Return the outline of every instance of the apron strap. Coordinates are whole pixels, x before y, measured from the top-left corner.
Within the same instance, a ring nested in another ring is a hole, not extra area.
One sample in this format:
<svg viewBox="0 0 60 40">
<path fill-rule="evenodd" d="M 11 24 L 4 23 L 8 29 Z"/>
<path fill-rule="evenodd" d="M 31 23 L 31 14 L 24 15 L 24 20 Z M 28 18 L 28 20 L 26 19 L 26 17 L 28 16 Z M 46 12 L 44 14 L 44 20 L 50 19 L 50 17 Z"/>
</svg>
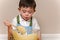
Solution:
<svg viewBox="0 0 60 40">
<path fill-rule="evenodd" d="M 17 24 L 20 24 L 19 15 L 17 17 Z"/>
<path fill-rule="evenodd" d="M 30 25 L 28 26 L 32 26 L 32 18 L 31 16 Z"/>
<path fill-rule="evenodd" d="M 17 17 L 17 24 L 20 24 L 19 15 Z M 32 18 L 31 16 L 30 25 L 28 26 L 32 26 Z"/>
</svg>

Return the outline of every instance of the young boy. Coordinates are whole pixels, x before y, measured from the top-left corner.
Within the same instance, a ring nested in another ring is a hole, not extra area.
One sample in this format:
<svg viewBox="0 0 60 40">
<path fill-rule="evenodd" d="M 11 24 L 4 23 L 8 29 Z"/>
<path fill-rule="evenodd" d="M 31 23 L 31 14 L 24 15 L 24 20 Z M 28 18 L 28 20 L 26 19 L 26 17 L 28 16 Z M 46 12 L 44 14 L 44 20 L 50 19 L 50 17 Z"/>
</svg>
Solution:
<svg viewBox="0 0 60 40">
<path fill-rule="evenodd" d="M 36 40 L 41 40 L 40 28 L 35 18 L 33 17 L 32 17 L 35 11 L 36 5 L 35 0 L 20 0 L 19 5 L 19 9 L 18 7 L 19 13 L 19 15 L 13 19 L 12 23 L 11 24 L 8 20 L 4 21 L 4 23 L 8 28 L 8 35 L 9 33 L 8 37 L 14 33 L 12 33 L 12 29 L 16 29 L 13 27 L 12 26 L 12 25 L 17 26 L 21 26 L 25 27 L 26 31 L 27 31 L 26 34 L 32 34 L 32 30 L 38 34 L 38 39 Z M 7 39 L 10 40 L 12 39 Z M 29 32 L 29 30 L 30 30 L 30 31 Z"/>
</svg>

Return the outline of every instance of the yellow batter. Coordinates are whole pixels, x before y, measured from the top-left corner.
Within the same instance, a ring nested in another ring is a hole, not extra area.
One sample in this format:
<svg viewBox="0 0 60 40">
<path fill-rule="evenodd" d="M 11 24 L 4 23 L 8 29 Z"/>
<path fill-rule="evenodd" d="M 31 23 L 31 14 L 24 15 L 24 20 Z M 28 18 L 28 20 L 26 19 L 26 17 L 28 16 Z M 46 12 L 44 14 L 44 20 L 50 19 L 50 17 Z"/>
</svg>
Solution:
<svg viewBox="0 0 60 40">
<path fill-rule="evenodd" d="M 17 31 L 13 30 L 13 36 L 15 40 L 37 40 L 38 37 L 36 33 L 32 33 L 32 34 L 25 35 L 26 31 L 24 27 L 21 26 L 16 28 L 21 32 L 22 32 L 23 35 L 19 34 Z"/>
</svg>

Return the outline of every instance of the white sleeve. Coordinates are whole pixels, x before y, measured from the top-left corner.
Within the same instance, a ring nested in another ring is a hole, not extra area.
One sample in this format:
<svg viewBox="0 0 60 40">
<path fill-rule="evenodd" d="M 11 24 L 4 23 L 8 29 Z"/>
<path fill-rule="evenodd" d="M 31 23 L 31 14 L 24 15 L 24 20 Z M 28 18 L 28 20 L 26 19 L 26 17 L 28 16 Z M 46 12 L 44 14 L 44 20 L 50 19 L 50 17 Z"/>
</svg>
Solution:
<svg viewBox="0 0 60 40">
<path fill-rule="evenodd" d="M 12 23 L 12 25 L 15 25 L 13 26 L 11 27 L 14 29 L 17 29 L 14 27 L 15 26 L 17 26 L 17 18 L 15 18 L 17 17 L 13 18 Z"/>
<path fill-rule="evenodd" d="M 32 21 L 33 21 L 33 30 L 39 31 L 40 29 L 40 27 L 36 19 L 34 17 Z"/>
<path fill-rule="evenodd" d="M 17 26 L 17 18 L 15 18 L 17 17 L 13 18 L 12 23 L 12 25 Z"/>
</svg>

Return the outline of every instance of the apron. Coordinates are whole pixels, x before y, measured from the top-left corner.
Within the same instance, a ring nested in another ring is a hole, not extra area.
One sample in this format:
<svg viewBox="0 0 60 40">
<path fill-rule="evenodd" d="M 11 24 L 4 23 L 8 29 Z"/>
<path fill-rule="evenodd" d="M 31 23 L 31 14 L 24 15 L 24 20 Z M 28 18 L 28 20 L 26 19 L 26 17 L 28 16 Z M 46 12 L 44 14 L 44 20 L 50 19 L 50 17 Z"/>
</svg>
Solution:
<svg viewBox="0 0 60 40">
<path fill-rule="evenodd" d="M 30 24 L 29 26 L 23 26 L 20 24 L 19 15 L 17 17 L 17 27 L 16 28 L 18 29 L 14 30 L 13 31 L 13 36 L 14 40 L 37 40 L 38 38 L 37 34 L 35 33 L 33 33 L 32 26 L 32 19 L 31 17 Z"/>
</svg>

